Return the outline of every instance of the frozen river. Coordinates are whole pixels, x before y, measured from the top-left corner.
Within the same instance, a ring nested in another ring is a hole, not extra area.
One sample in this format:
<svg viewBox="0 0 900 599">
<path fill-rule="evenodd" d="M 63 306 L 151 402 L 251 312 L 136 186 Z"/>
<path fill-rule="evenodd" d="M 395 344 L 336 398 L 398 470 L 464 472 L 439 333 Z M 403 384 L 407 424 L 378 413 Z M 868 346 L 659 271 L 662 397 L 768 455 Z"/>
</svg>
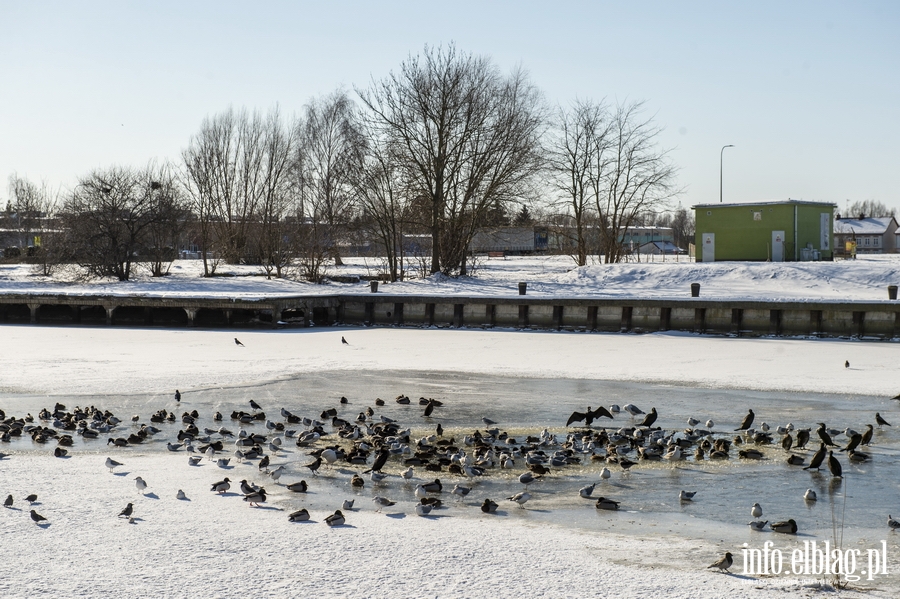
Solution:
<svg viewBox="0 0 900 599">
<path fill-rule="evenodd" d="M 143 422 L 159 408 L 178 413 L 197 409 L 199 429 L 225 426 L 237 432 L 240 424 L 228 418 L 233 410 L 249 410 L 249 399 L 258 402 L 272 420 L 280 421 L 280 408 L 316 419 L 325 408 L 337 408 L 339 416 L 352 422 L 367 406 L 411 429 L 414 438 L 432 434 L 438 422 L 461 446 L 463 436 L 484 427 L 480 418 L 487 417 L 519 441 L 546 428 L 563 441 L 569 413 L 590 406 L 633 403 L 647 412 L 654 406 L 660 415 L 655 425 L 671 431 L 684 431 L 688 419 L 713 420 L 712 436 L 734 438 L 733 430 L 751 407 L 756 414 L 754 429 L 765 423 L 813 429 L 809 450 L 793 452 L 808 461 L 819 442 L 814 428 L 822 421 L 831 429 L 863 431 L 877 411 L 900 427 L 897 402 L 881 397 L 705 389 L 576 379 L 520 378 L 440 372 L 366 371 L 311 374 L 279 381 L 186 391 L 178 404 L 167 389 L 154 394 L 81 396 L 9 394 L 0 397 L 0 405 L 10 417 L 34 414 L 58 401 L 68 406 L 92 404 L 124 418 L 114 435 L 125 436 L 138 426 L 128 422 L 133 413 Z M 875 431 L 868 464 L 852 465 L 843 452 L 835 451 L 843 466 L 844 478 L 788 465 L 777 433 L 773 445 L 761 446 L 766 458 L 759 461 L 738 459 L 736 446 L 729 460 L 717 461 L 689 459 L 675 463 L 642 461 L 628 471 L 611 464 L 612 478 L 601 480 L 598 473 L 605 464 L 582 454 L 582 463 L 558 469 L 528 488 L 534 497 L 523 509 L 502 500 L 500 509 L 508 518 L 600 532 L 608 531 L 635 537 L 692 539 L 709 543 L 739 556 L 744 543 L 757 548 L 770 539 L 783 551 L 803 546 L 804 541 L 828 541 L 865 552 L 886 542 L 893 565 L 900 554 L 895 536 L 885 525 L 889 513 L 900 518 L 900 436 L 887 426 Z M 307 479 L 312 492 L 305 494 L 278 493 L 276 501 L 286 509 L 333 510 L 336 502 L 355 497 L 364 509 L 370 509 L 369 497 L 382 494 L 412 506 L 414 484 L 393 476 L 376 486 L 368 482 L 361 491 L 349 487 L 349 476 L 365 467 L 339 464 L 315 477 L 302 466 L 313 460 L 286 438 L 283 452 L 271 457 L 273 465 L 286 464 L 281 484 Z M 445 472 L 433 474 L 418 470 L 417 481 L 440 477 L 447 492 L 455 483 L 472 484 L 474 490 L 465 501 L 455 501 L 445 491 L 446 515 L 475 518 L 482 516 L 477 507 L 486 496 L 498 501 L 524 489 L 517 479 L 526 467 L 521 461 L 513 470 L 495 469 L 468 481 Z M 92 454 L 167 453 L 166 441 L 174 441 L 181 422 L 156 425 L 163 431 L 143 445 L 122 449 L 107 448 L 104 438 L 87 441 L 77 437 L 71 455 Z M 762 520 L 796 520 L 800 534 L 792 536 L 749 530 L 750 508 L 757 501 L 763 508 Z M 4 453 L 50 454 L 51 448 L 22 437 L 0 445 Z M 621 502 L 618 513 L 594 509 L 594 501 L 579 497 L 578 488 L 597 482 L 594 494 Z M 626 427 L 638 422 L 623 412 L 613 421 L 602 418 L 594 423 L 594 429 Z M 421 395 L 444 402 L 426 419 L 417 401 Z M 260 475 L 253 464 L 235 465 L 233 479 Z M 396 476 L 403 468 L 395 457 L 383 471 Z M 250 432 L 268 433 L 262 422 L 244 426 Z M 680 490 L 697 492 L 692 502 L 679 501 Z M 817 503 L 803 500 L 807 488 L 818 493 Z M 327 435 L 317 446 L 341 442 L 336 435 Z M 413 399 L 410 405 L 397 404 L 394 397 L 403 394 Z M 226 417 L 222 423 L 213 422 L 212 415 L 219 410 Z M 834 441 L 844 447 L 848 438 L 839 434 Z M 183 451 L 170 456 L 181 465 Z M 382 408 L 375 407 L 376 397 L 386 401 Z M 349 404 L 340 405 L 340 396 L 347 396 Z M 897 578 L 879 580 L 880 586 Z"/>
</svg>

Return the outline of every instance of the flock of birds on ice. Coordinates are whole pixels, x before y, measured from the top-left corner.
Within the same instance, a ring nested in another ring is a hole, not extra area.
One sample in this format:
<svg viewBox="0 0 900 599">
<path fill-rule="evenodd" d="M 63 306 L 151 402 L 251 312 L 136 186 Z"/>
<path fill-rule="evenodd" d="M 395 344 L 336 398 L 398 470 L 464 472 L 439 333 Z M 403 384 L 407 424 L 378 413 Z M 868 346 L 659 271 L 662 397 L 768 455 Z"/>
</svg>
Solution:
<svg viewBox="0 0 900 599">
<path fill-rule="evenodd" d="M 348 485 L 357 493 L 367 486 L 382 492 L 370 498 L 377 512 L 397 504 L 385 494 L 388 477 L 399 477 L 413 489 L 416 515 L 426 517 L 443 507 L 445 491 L 455 498 L 466 498 L 477 486 L 477 480 L 497 470 L 521 472 L 515 480 L 524 487 L 504 498 L 522 508 L 533 498 L 528 485 L 553 477 L 573 465 L 598 464 L 599 481 L 579 489 L 579 497 L 594 500 L 597 484 L 611 477 L 614 468 L 625 472 L 645 461 L 678 462 L 684 460 L 764 459 L 760 446 L 780 444 L 788 464 L 807 470 L 827 469 L 835 479 L 843 476 L 842 460 L 866 463 L 873 455 L 862 450 L 872 443 L 875 427 L 892 426 L 879 414 L 862 430 L 834 430 L 819 422 L 816 428 L 795 428 L 793 424 L 771 427 L 764 422 L 754 429 L 755 415 L 751 408 L 734 432 L 715 432 L 715 422 L 689 419 L 685 430 L 667 430 L 654 426 L 659 415 L 655 407 L 647 413 L 632 404 L 574 411 L 566 422 L 567 434 L 561 439 L 546 429 L 516 440 L 489 418 L 482 418 L 483 427 L 457 438 L 446 435 L 434 412 L 444 409 L 440 400 L 422 397 L 416 402 L 402 394 L 394 400 L 400 405 L 418 404 L 433 432 L 414 439 L 410 429 L 368 406 L 349 420 L 349 400 L 342 396 L 339 408 L 326 409 L 316 418 L 298 416 L 281 407 L 279 419 L 272 420 L 255 400 L 249 400 L 250 411 L 236 410 L 229 417 L 238 428 L 236 434 L 221 424 L 225 417 L 218 411 L 211 416 L 217 427 L 200 429 L 197 423 L 201 417 L 195 409 L 179 415 L 164 409 L 154 412 L 144 424 L 136 414 L 129 423 L 95 407 L 68 409 L 58 402 L 52 411 L 43 408 L 37 416 L 9 417 L 0 409 L 0 443 L 28 435 L 36 444 L 54 443 L 53 457 L 66 457 L 76 434 L 89 444 L 93 439 L 118 449 L 148 443 L 178 421 L 183 425 L 172 440 L 166 441 L 168 451 L 187 453 L 189 465 L 196 466 L 204 460 L 230 470 L 235 464 L 254 465 L 259 473 L 279 485 L 289 463 L 273 464 L 284 455 L 283 445 L 292 443 L 310 456 L 303 463 L 291 464 L 309 472 L 313 481 L 324 469 L 340 476 L 335 465 L 348 465 L 355 468 Z M 250 507 L 258 507 L 269 499 L 266 488 L 244 479 L 237 482 L 226 477 L 210 482 L 210 492 L 224 494 L 236 487 Z M 773 522 L 760 520 L 762 509 L 758 502 L 750 508 L 749 528 L 796 535 L 798 527 L 794 518 Z M 328 526 L 342 526 L 354 509 L 355 499 L 348 499 L 324 520 Z M 632 418 L 629 425 L 616 428 L 593 427 L 601 418 L 612 422 L 619 414 Z M 593 504 L 597 510 L 618 511 L 621 502 L 601 495 Z M 283 486 L 290 493 L 306 493 L 311 484 L 302 479 Z M 431 475 L 452 476 L 458 481 L 448 490 L 438 477 L 427 481 L 418 475 L 423 471 Z M 309 511 L 305 508 L 289 513 L 290 522 L 312 522 Z M 496 513 L 500 504 L 485 496 L 479 507 L 486 514 Z M 708 567 L 725 571 L 734 563 L 731 553 Z M 135 522 L 134 503 L 129 501 L 117 516 Z M 143 494 L 149 485 L 140 475 L 134 478 L 135 489 Z M 31 520 L 46 527 L 48 518 L 31 509 Z M 105 466 L 111 472 L 125 463 L 107 456 Z M 694 501 L 696 491 L 680 490 L 680 502 Z M 818 444 L 808 463 L 803 455 L 811 441 Z M 802 498 L 809 503 L 817 500 L 816 493 L 809 488 Z M 888 515 L 888 528 L 900 530 L 900 522 Z M 3 504 L 11 509 L 16 500 L 10 493 Z M 38 495 L 32 494 L 22 499 L 34 506 Z M 114 436 L 126 426 L 132 430 L 127 436 Z M 177 490 L 176 499 L 186 499 L 184 490 Z M 375 399 L 375 408 L 385 406 L 384 400 Z M 175 400 L 180 403 L 182 396 L 176 389 Z M 834 440 L 843 437 L 843 448 Z M 0 451 L 0 459 L 12 457 Z"/>
</svg>

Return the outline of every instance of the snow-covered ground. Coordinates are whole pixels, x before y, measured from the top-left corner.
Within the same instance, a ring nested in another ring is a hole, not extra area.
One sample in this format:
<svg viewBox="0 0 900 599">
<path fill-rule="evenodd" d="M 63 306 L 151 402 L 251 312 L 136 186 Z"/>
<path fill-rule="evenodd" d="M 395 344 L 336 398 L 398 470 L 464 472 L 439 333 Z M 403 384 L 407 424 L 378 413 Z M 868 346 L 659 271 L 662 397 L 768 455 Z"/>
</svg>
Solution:
<svg viewBox="0 0 900 599">
<path fill-rule="evenodd" d="M 392 462 L 388 481 L 353 492 L 348 479 L 361 468 L 337 467 L 314 478 L 301 467 L 312 459 L 289 439 L 271 461 L 287 465 L 289 474 L 277 483 L 250 464 L 188 466 L 186 452 L 165 449 L 182 424 L 175 422 L 145 445 L 120 449 L 77 437 L 68 458 L 51 457 L 53 447 L 22 438 L 0 446 L 0 498 L 13 494 L 14 506 L 0 511 L 4 573 L 0 580 L 0 597 L 150 596 L 171 597 L 490 597 L 513 594 L 529 597 L 732 597 L 819 596 L 818 585 L 830 577 L 744 575 L 741 566 L 742 539 L 756 549 L 770 539 L 781 549 L 827 539 L 828 508 L 861 504 L 879 516 L 861 530 L 846 533 L 863 550 L 887 543 L 890 573 L 840 596 L 895 597 L 900 589 L 900 544 L 885 524 L 887 513 L 900 515 L 896 469 L 900 455 L 900 433 L 879 430 L 870 469 L 846 465 L 843 487 L 822 476 L 786 469 L 780 447 L 769 449 L 760 470 L 735 460 L 722 467 L 661 467 L 625 474 L 618 468 L 601 492 L 633 504 L 607 516 L 569 490 L 578 479 L 598 479 L 598 466 L 545 480 L 523 510 L 504 500 L 498 515 L 483 515 L 477 507 L 488 491 L 498 500 L 523 488 L 510 476 L 474 483 L 473 499 L 457 503 L 444 489 L 445 508 L 424 519 L 415 515 L 412 490 Z M 239 426 L 227 418 L 232 410 L 249 410 L 245 399 L 257 398 L 275 421 L 280 406 L 312 418 L 346 392 L 352 401 L 340 414 L 349 420 L 380 396 L 387 400 L 384 410 L 418 436 L 426 433 L 419 406 L 397 407 L 388 392 L 442 396 L 448 430 L 455 436 L 484 426 L 474 415 L 497 413 L 511 421 L 522 408 L 515 434 L 535 434 L 546 426 L 562 437 L 564 415 L 586 403 L 656 404 L 662 426 L 679 431 L 688 414 L 714 418 L 722 431 L 734 429 L 751 401 L 773 425 L 788 419 L 803 427 L 827 417 L 830 425 L 862 429 L 877 409 L 889 421 L 900 420 L 900 404 L 890 399 L 900 391 L 900 344 L 839 340 L 733 339 L 666 333 L 642 335 L 465 330 L 336 328 L 269 331 L 214 331 L 0 325 L 0 409 L 17 418 L 60 402 L 110 409 L 126 421 L 111 435 L 125 436 L 157 409 L 201 411 L 202 426 Z M 900 265 L 893 257 L 818 264 L 637 264 L 573 269 L 561 259 L 490 260 L 471 280 L 427 279 L 389 286 L 408 293 L 514 293 L 517 280 L 528 280 L 530 293 L 593 295 L 634 293 L 643 296 L 685 295 L 690 282 L 701 282 L 705 295 L 882 300 Z M 20 268 L 0 267 L 0 291 L 104 292 L 235 294 L 333 292 L 335 287 L 364 290 L 362 285 L 314 286 L 245 277 L 199 280 L 193 263 L 178 263 L 172 277 L 121 284 L 68 284 L 36 280 Z M 798 537 L 745 531 L 754 497 L 768 493 L 766 518 L 796 517 L 804 527 Z M 635 507 L 659 485 L 699 486 L 696 508 Z M 269 488 L 270 499 L 258 509 L 241 500 L 237 483 L 243 477 Z M 351 496 L 357 499 L 344 527 L 327 528 L 323 518 Z M 777 497 L 797 485 L 819 488 L 819 506 Z M 729 576 L 705 568 L 729 550 L 737 561 Z M 309 495 L 290 494 L 283 486 L 301 475 L 312 484 Z M 289 524 L 287 513 L 308 505 L 313 523 Z M 390 496 L 398 505 L 377 513 L 369 498 L 375 494 Z M 235 483 L 225 497 L 210 492 L 210 485 L 228 475 Z M 585 526 L 553 520 L 556 511 L 590 519 Z M 128 502 L 134 503 L 134 523 L 115 517 Z M 36 526 L 28 516 L 31 508 L 47 517 L 50 525 Z M 111 474 L 102 464 L 109 455 L 125 464 Z M 592 395 L 604 383 L 632 385 Z M 665 404 L 669 388 L 689 398 Z M 149 482 L 144 494 L 134 488 L 136 475 Z M 226 422 L 214 425 L 210 412 L 223 411 Z M 447 488 L 463 480 L 441 473 Z M 39 495 L 34 507 L 22 499 L 31 492 Z M 180 405 L 171 397 L 176 387 L 184 394 Z M 268 432 L 258 423 L 250 432 Z M 631 423 L 621 416 L 613 426 Z"/>
<path fill-rule="evenodd" d="M 680 259 L 657 257 L 655 262 L 626 263 L 609 265 L 597 264 L 576 268 L 571 258 L 563 256 L 491 258 L 479 257 L 474 275 L 458 278 L 434 276 L 381 285 L 380 290 L 391 293 L 416 294 L 517 295 L 517 282 L 528 282 L 528 294 L 547 296 L 631 297 L 654 298 L 688 297 L 691 283 L 700 283 L 702 297 L 710 299 L 863 300 L 887 300 L 887 286 L 900 284 L 900 255 L 872 256 L 829 262 L 792 262 L 786 263 L 742 262 L 697 263 Z M 0 292 L 82 293 L 172 295 L 208 295 L 234 297 L 257 297 L 269 294 L 322 294 L 368 292 L 368 282 L 319 285 L 287 280 L 266 279 L 256 267 L 222 265 L 218 272 L 227 276 L 205 279 L 201 277 L 202 265 L 199 260 L 175 261 L 168 277 L 154 278 L 138 272 L 131 282 L 66 280 L 65 272 L 51 279 L 35 275 L 28 265 L 0 265 Z M 370 258 L 347 258 L 345 266 L 328 268 L 328 275 L 376 277 L 382 272 L 381 261 Z"/>
</svg>

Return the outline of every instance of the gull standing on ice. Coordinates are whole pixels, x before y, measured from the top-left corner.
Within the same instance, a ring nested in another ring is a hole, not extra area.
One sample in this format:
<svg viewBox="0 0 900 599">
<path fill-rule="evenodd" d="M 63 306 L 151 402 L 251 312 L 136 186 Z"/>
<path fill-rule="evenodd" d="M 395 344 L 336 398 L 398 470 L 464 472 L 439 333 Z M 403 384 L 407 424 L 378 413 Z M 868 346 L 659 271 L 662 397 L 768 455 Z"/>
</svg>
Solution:
<svg viewBox="0 0 900 599">
<path fill-rule="evenodd" d="M 531 498 L 531 494 L 526 491 L 525 492 L 521 492 L 507 498 L 508 500 L 516 502 L 520 507 L 524 507 L 524 504 Z"/>
</svg>

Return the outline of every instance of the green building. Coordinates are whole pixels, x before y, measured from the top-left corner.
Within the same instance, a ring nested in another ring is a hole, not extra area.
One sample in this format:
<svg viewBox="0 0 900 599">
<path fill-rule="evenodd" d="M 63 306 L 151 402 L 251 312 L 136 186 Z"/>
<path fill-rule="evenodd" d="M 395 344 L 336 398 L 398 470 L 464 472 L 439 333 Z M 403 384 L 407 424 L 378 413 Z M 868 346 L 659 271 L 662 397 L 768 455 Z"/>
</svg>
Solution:
<svg viewBox="0 0 900 599">
<path fill-rule="evenodd" d="M 740 261 L 778 261 L 833 260 L 833 216 L 836 205 L 832 203 L 794 200 L 733 204 L 699 204 L 691 208 L 695 211 L 696 227 L 696 260 L 705 262 L 735 260 Z"/>
</svg>

